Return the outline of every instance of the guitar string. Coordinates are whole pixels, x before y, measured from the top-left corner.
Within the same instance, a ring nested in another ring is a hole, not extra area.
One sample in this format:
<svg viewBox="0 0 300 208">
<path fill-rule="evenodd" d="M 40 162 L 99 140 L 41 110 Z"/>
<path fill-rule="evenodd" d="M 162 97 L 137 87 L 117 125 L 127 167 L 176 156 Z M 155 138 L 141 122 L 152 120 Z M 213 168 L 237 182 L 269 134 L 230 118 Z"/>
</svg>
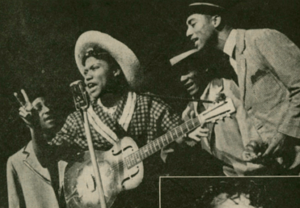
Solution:
<svg viewBox="0 0 300 208">
<path fill-rule="evenodd" d="M 158 140 L 163 138 L 164 135 L 165 137 L 168 133 L 165 134 L 149 142 L 146 146 L 152 146 L 155 148 L 150 148 L 155 150 L 151 152 L 149 151 L 151 155 L 163 148 L 165 146 L 163 140 L 161 143 L 163 144 L 161 148 L 160 142 L 157 143 L 159 143 L 159 147 L 160 148 L 156 149 L 157 146 L 155 140 Z M 179 126 L 169 131 L 170 132 L 174 130 L 177 132 L 176 129 L 180 129 L 182 133 L 183 132 L 182 128 L 178 128 L 181 127 L 183 125 L 187 125 L 188 122 L 191 121 L 194 126 L 195 126 L 199 125 L 197 123 L 198 119 L 196 118 L 193 119 L 190 119 L 189 121 L 185 122 Z M 124 160 L 122 160 L 117 163 L 117 164 L 112 165 L 111 167 L 113 171 L 117 171 L 119 168 L 124 168 Z M 172 141 L 170 143 L 168 138 L 167 140 L 168 144 L 169 144 L 175 141 L 171 135 L 171 137 Z M 139 151 L 140 151 L 140 149 L 135 152 L 130 154 L 124 158 L 131 156 L 130 155 L 134 154 Z M 149 156 L 145 153 L 143 154 L 146 154 L 146 157 L 142 158 L 140 162 Z M 136 158 L 134 164 L 135 165 L 139 163 L 139 162 L 137 163 Z M 186 129 L 185 127 L 184 129 Z M 188 127 L 187 129 L 189 129 Z M 149 150 L 149 147 L 148 148 Z"/>
<path fill-rule="evenodd" d="M 163 148 L 165 146 L 167 145 L 162 145 L 162 148 L 160 144 L 158 149 L 156 149 L 156 144 L 157 143 L 153 141 L 157 140 L 162 139 L 163 136 L 167 135 L 166 133 L 160 137 L 154 140 L 150 141 L 147 145 L 148 146 L 154 146 L 155 148 L 151 148 L 155 150 L 150 153 L 150 155 L 151 155 L 156 152 Z M 124 160 L 120 161 L 116 164 L 111 166 L 114 171 L 118 169 L 118 167 L 119 167 L 123 168 L 124 166 L 124 161 L 122 161 Z M 190 119 L 194 125 L 197 121 L 197 117 L 196 119 Z M 130 154 L 131 155 L 125 156 L 128 157 L 133 154 L 134 154 L 138 151 L 140 150 L 140 149 L 135 152 Z M 177 127 L 173 129 L 170 131 L 177 129 L 181 129 L 179 128 Z M 147 155 L 146 157 L 144 157 L 141 161 L 148 157 Z M 174 142 L 175 140 L 171 137 L 172 138 L 172 142 Z M 134 163 L 138 164 L 135 159 L 135 162 Z M 181 125 L 185 124 L 187 123 L 184 123 Z M 171 143 L 171 142 L 167 142 L 170 143 Z M 179 126 L 180 127 L 182 125 Z M 182 129 L 181 131 L 183 131 Z M 166 140 L 168 141 L 168 139 Z"/>
<path fill-rule="evenodd" d="M 197 119 L 193 118 L 195 119 L 190 119 L 189 121 L 185 122 L 181 125 L 169 131 L 170 132 L 174 130 L 177 132 L 176 129 L 181 129 L 181 133 L 183 131 L 182 128 L 178 128 L 180 127 L 184 124 L 185 126 L 190 121 L 192 121 L 192 123 L 195 127 L 196 126 L 198 125 L 197 123 L 198 119 L 196 118 Z M 118 162 L 118 163 L 111 166 L 112 170 L 115 171 L 119 169 L 119 167 L 123 169 L 124 167 L 124 161 L 122 160 Z M 165 134 L 158 138 L 153 140 L 146 145 L 155 147 L 157 146 L 154 141 L 159 139 L 168 134 L 167 132 L 166 134 Z M 158 146 L 161 147 L 157 150 L 155 149 L 157 148 L 152 148 L 155 150 L 149 155 L 151 155 L 161 149 L 165 146 L 164 144 L 163 147 Z M 128 157 L 133 154 L 140 150 L 138 150 L 135 152 L 125 157 Z M 149 156 L 148 154 L 145 158 L 141 159 L 141 161 L 140 162 Z M 134 163 L 139 164 L 137 163 L 136 159 Z M 173 140 L 172 142 L 175 140 L 171 137 Z M 195 126 L 195 121 L 196 121 L 196 125 Z M 158 143 L 160 144 L 159 141 Z M 187 129 L 189 129 L 188 127 Z M 161 143 L 163 144 L 163 142 Z M 171 143 L 170 141 L 169 143 Z"/>
</svg>

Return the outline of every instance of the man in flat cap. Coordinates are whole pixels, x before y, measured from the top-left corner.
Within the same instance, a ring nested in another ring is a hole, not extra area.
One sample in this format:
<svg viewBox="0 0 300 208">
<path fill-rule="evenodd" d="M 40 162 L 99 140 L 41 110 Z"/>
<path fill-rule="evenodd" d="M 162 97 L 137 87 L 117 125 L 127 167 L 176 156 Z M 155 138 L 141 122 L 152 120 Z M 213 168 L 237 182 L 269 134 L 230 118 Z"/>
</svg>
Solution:
<svg viewBox="0 0 300 208">
<path fill-rule="evenodd" d="M 215 52 L 210 54 L 197 53 L 193 55 L 194 57 L 199 56 L 205 60 L 209 59 L 214 65 L 207 63 L 201 62 L 198 68 L 192 69 L 194 70 L 189 69 L 188 73 L 182 75 L 180 79 L 181 82 L 191 96 L 200 101 L 198 102 L 190 102 L 182 114 L 183 119 L 186 120 L 191 118 L 209 108 L 213 107 L 218 102 L 226 98 L 230 98 L 234 104 L 236 111 L 230 117 L 226 117 L 217 121 L 216 123 L 208 123 L 198 128 L 187 136 L 198 141 L 201 148 L 222 162 L 223 174 L 227 176 L 240 176 L 261 174 L 265 174 L 264 166 L 244 161 L 242 157 L 244 149 L 245 143 L 250 138 L 255 138 L 259 137 L 253 126 L 249 123 L 246 122 L 245 113 L 242 107 L 238 87 L 233 80 L 235 80 L 234 76 L 230 76 L 229 73 L 225 76 L 222 75 L 226 72 L 230 72 L 231 68 L 229 64 L 226 64 L 225 60 L 221 53 L 217 53 Z M 177 61 L 181 61 L 179 57 L 186 53 L 183 53 L 171 59 L 174 67 L 182 67 L 183 65 Z M 195 146 L 195 141 L 187 143 Z M 174 62 L 175 58 L 178 60 Z M 185 60 L 186 62 L 190 60 Z"/>
<path fill-rule="evenodd" d="M 141 78 L 139 75 L 140 71 L 140 63 L 136 56 L 126 45 L 106 34 L 96 31 L 89 31 L 82 34 L 78 39 L 75 48 L 75 58 L 77 66 L 84 80 L 90 99 L 90 106 L 87 111 L 91 134 L 94 148 L 98 150 L 106 151 L 117 145 L 120 139 L 124 136 L 132 137 L 139 147 L 148 143 L 169 130 L 177 126 L 181 123 L 180 117 L 172 111 L 170 107 L 159 99 L 144 95 L 134 92 Z M 149 207 L 158 206 L 158 175 L 162 175 L 163 164 L 159 153 L 145 161 L 144 179 L 143 183 L 137 188 L 133 190 L 123 192 L 114 204 L 114 198 L 109 195 L 112 190 L 114 181 L 118 176 L 114 166 L 107 168 L 105 172 L 100 167 L 101 176 L 105 177 L 102 182 L 109 186 L 104 188 L 104 194 L 106 198 L 107 207 L 113 206 L 130 207 Z M 40 159 L 45 161 L 45 157 L 55 160 L 64 159 L 68 161 L 83 159 L 76 153 L 88 149 L 86 134 L 84 128 L 83 118 L 80 110 L 78 110 L 69 115 L 63 127 L 49 143 L 37 142 L 39 150 L 43 152 L 44 156 Z M 85 172 L 84 168 L 77 173 L 81 176 L 74 179 L 71 178 L 65 179 L 65 197 L 69 206 L 80 207 L 99 207 L 99 201 L 93 197 L 94 193 L 92 176 L 93 172 Z M 151 149 L 147 150 L 144 148 L 145 154 L 153 153 Z M 129 178 L 128 178 L 118 185 L 122 186 Z M 139 172 L 130 175 L 133 179 Z M 113 181 L 106 181 L 112 176 Z M 67 175 L 72 177 L 72 172 Z"/>
<path fill-rule="evenodd" d="M 218 0 L 208 0 L 204 1 L 196 1 L 189 5 L 189 15 L 186 22 L 188 27 L 186 34 L 194 43 L 196 48 L 200 50 L 207 48 L 214 48 L 223 52 L 229 56 L 230 63 L 238 78 L 238 85 L 242 111 L 245 112 L 245 121 L 252 124 L 260 137 L 243 137 L 243 142 L 246 150 L 243 155 L 244 161 L 250 161 L 266 165 L 273 160 L 280 164 L 283 172 L 277 174 L 299 174 L 300 157 L 299 153 L 300 149 L 300 104 L 300 52 L 299 48 L 284 35 L 276 30 L 266 29 L 248 30 L 234 29 L 227 23 L 225 14 L 229 6 L 228 1 Z"/>
</svg>

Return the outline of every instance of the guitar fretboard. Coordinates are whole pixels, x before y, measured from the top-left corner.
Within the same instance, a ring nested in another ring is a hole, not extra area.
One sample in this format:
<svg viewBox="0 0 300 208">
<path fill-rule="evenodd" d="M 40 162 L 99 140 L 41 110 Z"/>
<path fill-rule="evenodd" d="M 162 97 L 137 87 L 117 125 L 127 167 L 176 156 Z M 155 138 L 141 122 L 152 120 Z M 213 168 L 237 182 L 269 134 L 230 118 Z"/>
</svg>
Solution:
<svg viewBox="0 0 300 208">
<path fill-rule="evenodd" d="M 176 140 L 176 139 L 181 137 L 192 130 L 200 126 L 200 122 L 198 118 L 199 117 L 192 119 L 191 119 L 177 127 L 173 129 L 167 133 L 150 142 L 149 143 L 133 153 L 124 158 L 125 164 L 128 169 L 129 169 L 141 162 L 141 161 L 145 159 L 169 144 Z"/>
</svg>

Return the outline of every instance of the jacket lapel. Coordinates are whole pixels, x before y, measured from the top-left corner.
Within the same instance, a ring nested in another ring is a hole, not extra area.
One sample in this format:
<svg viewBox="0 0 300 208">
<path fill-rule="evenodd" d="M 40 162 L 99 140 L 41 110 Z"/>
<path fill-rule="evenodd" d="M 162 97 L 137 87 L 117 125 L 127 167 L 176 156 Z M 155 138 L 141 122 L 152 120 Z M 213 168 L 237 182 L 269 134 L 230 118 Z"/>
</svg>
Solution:
<svg viewBox="0 0 300 208">
<path fill-rule="evenodd" d="M 41 179 L 48 184 L 51 185 L 51 180 L 49 172 L 47 168 L 43 168 L 39 162 L 34 152 L 32 144 L 32 141 L 30 141 L 27 146 L 25 146 L 23 151 L 24 157 L 23 162 L 26 167 L 35 174 Z"/>
<path fill-rule="evenodd" d="M 245 34 L 246 30 L 242 30 L 238 29 L 237 31 L 235 57 L 236 57 L 237 65 L 238 81 L 241 94 L 241 100 L 244 101 L 245 99 L 245 94 L 246 86 L 245 88 L 246 82 L 246 75 L 247 69 L 246 64 L 246 60 L 243 55 L 243 53 L 245 49 Z"/>
</svg>

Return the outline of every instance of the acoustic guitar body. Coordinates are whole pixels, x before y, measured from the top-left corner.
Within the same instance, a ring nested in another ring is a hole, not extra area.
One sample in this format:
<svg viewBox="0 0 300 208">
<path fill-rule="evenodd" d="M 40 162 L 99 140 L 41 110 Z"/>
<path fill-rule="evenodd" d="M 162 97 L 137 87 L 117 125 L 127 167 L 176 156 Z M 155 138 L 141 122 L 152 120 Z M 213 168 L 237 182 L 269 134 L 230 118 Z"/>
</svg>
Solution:
<svg viewBox="0 0 300 208">
<path fill-rule="evenodd" d="M 111 207 L 116 199 L 117 195 L 124 190 L 129 190 L 137 187 L 143 181 L 143 163 L 141 162 L 128 170 L 123 160 L 126 156 L 138 150 L 138 148 L 134 140 L 129 137 L 124 137 L 109 150 L 107 151 L 95 151 L 96 157 L 100 172 L 103 189 L 107 208 Z M 95 177 L 90 156 L 90 152 L 84 152 L 81 160 L 67 164 L 65 173 L 64 182 L 65 199 L 68 208 L 99 208 L 100 204 L 99 195 L 97 189 Z"/>
</svg>

